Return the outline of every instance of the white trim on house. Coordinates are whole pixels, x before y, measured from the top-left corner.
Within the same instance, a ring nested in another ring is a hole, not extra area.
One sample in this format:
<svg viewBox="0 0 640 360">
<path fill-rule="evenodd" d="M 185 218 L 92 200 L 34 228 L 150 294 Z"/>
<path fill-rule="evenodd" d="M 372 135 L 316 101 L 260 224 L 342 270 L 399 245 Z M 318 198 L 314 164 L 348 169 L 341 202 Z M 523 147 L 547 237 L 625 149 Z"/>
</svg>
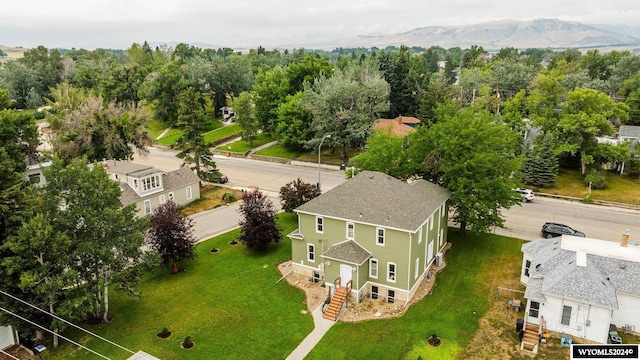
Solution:
<svg viewBox="0 0 640 360">
<path fill-rule="evenodd" d="M 369 278 L 378 279 L 379 269 L 379 263 L 378 259 L 374 258 L 370 258 L 369 261 Z M 374 266 L 373 268 L 373 263 L 375 263 L 375 276 L 373 273 Z"/>
<path fill-rule="evenodd" d="M 345 235 L 346 239 L 352 240 L 355 239 L 355 226 L 354 222 L 346 222 L 346 233 Z"/>
<path fill-rule="evenodd" d="M 387 262 L 387 269 L 386 274 L 387 282 L 396 283 L 397 273 L 397 264 L 393 262 Z"/>
<path fill-rule="evenodd" d="M 321 234 L 323 234 L 324 230 L 324 218 L 321 216 L 317 216 L 316 214 L 315 219 L 315 232 Z"/>
<path fill-rule="evenodd" d="M 376 227 L 375 236 L 376 236 L 375 240 L 375 244 L 378 246 L 385 246 L 386 242 L 386 229 L 382 227 Z M 382 231 L 382 235 L 381 236 L 380 231 Z M 382 242 L 380 242 L 380 239 L 382 239 Z"/>
<path fill-rule="evenodd" d="M 316 254 L 315 249 L 315 244 L 309 243 L 307 243 L 307 261 L 315 263 Z"/>
</svg>

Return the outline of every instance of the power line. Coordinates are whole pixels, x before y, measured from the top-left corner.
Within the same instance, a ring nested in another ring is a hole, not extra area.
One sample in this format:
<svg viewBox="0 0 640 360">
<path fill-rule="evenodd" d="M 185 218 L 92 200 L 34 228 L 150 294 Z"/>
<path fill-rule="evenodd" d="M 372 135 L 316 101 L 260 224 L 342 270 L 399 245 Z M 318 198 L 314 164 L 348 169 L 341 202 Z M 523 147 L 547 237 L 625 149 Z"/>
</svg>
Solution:
<svg viewBox="0 0 640 360">
<path fill-rule="evenodd" d="M 111 360 L 111 359 L 97 352 L 78 343 L 59 334 L 55 333 L 52 331 L 48 329 L 14 313 L 1 307 L 0 306 L 0 310 L 1 310 L 20 319 L 40 328 L 61 338 L 73 344 L 82 348 L 103 358 L 107 360 Z"/>
<path fill-rule="evenodd" d="M 96 337 L 108 343 L 126 351 L 132 354 L 135 354 L 135 352 L 124 347 L 109 340 L 89 331 L 74 324 L 66 320 L 46 311 L 35 306 L 8 293 L 4 291 L 0 290 L 0 293 L 29 306 L 44 313 L 53 317 L 84 332 Z"/>
</svg>

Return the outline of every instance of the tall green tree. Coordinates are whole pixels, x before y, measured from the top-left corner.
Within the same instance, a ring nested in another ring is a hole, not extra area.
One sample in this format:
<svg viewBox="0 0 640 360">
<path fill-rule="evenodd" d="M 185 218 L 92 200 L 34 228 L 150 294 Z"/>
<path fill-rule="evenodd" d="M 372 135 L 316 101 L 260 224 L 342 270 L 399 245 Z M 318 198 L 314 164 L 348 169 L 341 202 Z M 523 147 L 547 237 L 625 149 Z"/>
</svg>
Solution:
<svg viewBox="0 0 640 360">
<path fill-rule="evenodd" d="M 616 118 L 624 121 L 628 119 L 628 107 L 623 103 L 616 103 L 605 94 L 592 89 L 577 89 L 568 93 L 566 102 L 562 104 L 562 115 L 554 132 L 560 141 L 558 149 L 559 153 L 568 153 L 572 155 L 580 155 L 581 173 L 586 174 L 587 165 L 594 163 L 592 152 L 597 145 L 595 137 L 614 134 L 610 119 Z"/>
<path fill-rule="evenodd" d="M 89 96 L 82 99 L 82 94 L 71 92 L 61 92 L 62 96 L 73 93 L 76 98 L 62 108 L 64 112 L 53 114 L 51 118 L 52 127 L 55 131 L 52 141 L 54 150 L 59 157 L 67 162 L 74 158 L 86 156 L 90 161 L 99 161 L 105 159 L 131 159 L 135 150 L 146 153 L 146 145 L 149 139 L 146 127 L 147 114 L 143 109 L 137 108 L 132 105 L 120 105 L 112 101 L 106 104 L 99 97 Z"/>
<path fill-rule="evenodd" d="M 33 69 L 24 64 L 14 61 L 8 61 L 4 66 L 0 74 L 1 78 L 0 81 L 7 90 L 8 88 L 11 99 L 15 101 L 18 108 L 25 108 L 31 91 L 33 88 L 38 93 L 42 92 L 42 83 L 39 81 L 37 72 Z"/>
<path fill-rule="evenodd" d="M 310 111 L 305 108 L 304 103 L 305 96 L 303 92 L 299 92 L 294 95 L 288 95 L 284 103 L 278 107 L 278 113 L 277 126 L 275 130 L 276 137 L 279 144 L 289 149 L 296 150 L 301 150 L 306 142 L 310 140 L 313 136 L 311 129 L 311 125 L 313 120 L 313 116 Z"/>
<path fill-rule="evenodd" d="M 460 224 L 460 234 L 465 234 L 467 227 L 477 231 L 485 231 L 495 226 L 503 226 L 504 222 L 501 213 L 502 209 L 520 203 L 521 199 L 512 189 L 520 184 L 510 176 L 521 167 L 522 159 L 518 157 L 520 140 L 518 135 L 506 126 L 495 121 L 495 117 L 485 110 L 477 111 L 471 108 L 457 110 L 450 108 L 441 112 L 437 123 L 428 129 L 422 127 L 409 145 L 409 154 L 411 161 L 408 166 L 413 167 L 413 173 L 422 174 L 440 184 L 452 192 L 450 202 L 454 212 L 453 221 Z"/>
<path fill-rule="evenodd" d="M 234 100 L 233 105 L 235 114 L 234 121 L 239 124 L 242 130 L 241 135 L 244 140 L 248 141 L 251 147 L 253 147 L 253 141 L 257 136 L 261 126 L 255 114 L 255 106 L 252 93 L 247 92 L 242 92 L 238 98 Z"/>
<path fill-rule="evenodd" d="M 382 73 L 390 88 L 389 97 L 389 110 L 385 115 L 389 118 L 394 118 L 401 115 L 408 116 L 415 116 L 418 111 L 418 99 L 416 95 L 421 89 L 424 82 L 420 83 L 420 79 L 429 79 L 424 77 L 421 77 L 412 70 L 413 64 L 418 58 L 412 58 L 411 54 L 406 46 L 401 46 L 398 52 L 383 52 L 378 58 L 379 66 Z"/>
<path fill-rule="evenodd" d="M 175 146 L 179 151 L 176 156 L 182 159 L 191 166 L 202 180 L 212 181 L 219 175 L 215 163 L 213 160 L 213 154 L 204 140 L 203 133 L 209 122 L 205 114 L 202 97 L 194 88 L 189 87 L 180 95 L 180 105 L 177 125 L 184 129 L 180 138 L 176 141 Z"/>
<path fill-rule="evenodd" d="M 305 82 L 313 83 L 314 80 L 321 75 L 324 75 L 329 78 L 333 72 L 333 67 L 327 56 L 320 58 L 317 55 L 311 54 L 306 56 L 299 62 L 290 63 L 286 68 L 285 72 L 289 87 L 288 90 L 288 95 L 292 95 L 300 91 L 303 91 Z"/>
<path fill-rule="evenodd" d="M 285 100 L 288 93 L 289 85 L 285 73 L 281 68 L 277 67 L 269 70 L 260 69 L 256 77 L 253 89 L 253 94 L 255 106 L 255 115 L 262 126 L 264 130 L 271 133 L 275 127 L 276 120 L 278 116 L 278 108 Z"/>
<path fill-rule="evenodd" d="M 370 133 L 373 122 L 378 119 L 380 113 L 388 110 L 388 104 L 389 86 L 373 63 L 366 62 L 362 64 L 352 64 L 343 70 L 339 70 L 330 78 L 318 78 L 313 85 L 309 84 L 305 88 L 305 105 L 313 115 L 312 128 L 315 134 L 314 138 L 307 143 L 307 148 L 312 148 L 319 144 L 325 135 L 331 135 L 331 143 L 341 147 L 341 158 L 346 165 L 348 162 L 347 147 L 359 141 L 363 141 Z"/>
<path fill-rule="evenodd" d="M 411 135 L 405 138 L 392 135 L 389 130 L 378 132 L 367 140 L 367 150 L 353 158 L 353 164 L 359 168 L 368 170 L 379 171 L 400 179 L 405 179 L 412 175 L 406 165 L 409 158 L 408 151 L 408 144 L 413 141 Z"/>
<path fill-rule="evenodd" d="M 182 70 L 179 63 L 175 61 L 171 61 L 160 68 L 159 70 L 148 75 L 141 87 L 139 91 L 140 98 L 147 100 L 148 103 L 152 104 L 154 116 L 156 120 L 172 125 L 176 124 L 178 116 L 178 111 L 180 107 L 180 95 L 187 86 L 188 82 L 184 79 Z"/>
<path fill-rule="evenodd" d="M 47 181 L 41 207 L 56 234 L 67 236 L 71 243 L 73 261 L 67 264 L 68 270 L 76 272 L 75 286 L 85 291 L 86 296 L 90 298 L 89 308 L 84 308 L 85 313 L 105 323 L 109 323 L 109 285 L 117 282 L 124 288 L 135 285 L 137 273 L 131 271 L 141 262 L 142 256 L 141 248 L 144 243 L 144 234 L 148 225 L 147 218 L 137 218 L 135 204 L 123 207 L 120 201 L 121 191 L 118 183 L 110 179 L 102 166 L 98 163 L 90 167 L 83 159 L 75 159 L 67 166 L 55 158 L 52 165 L 43 171 Z"/>
</svg>

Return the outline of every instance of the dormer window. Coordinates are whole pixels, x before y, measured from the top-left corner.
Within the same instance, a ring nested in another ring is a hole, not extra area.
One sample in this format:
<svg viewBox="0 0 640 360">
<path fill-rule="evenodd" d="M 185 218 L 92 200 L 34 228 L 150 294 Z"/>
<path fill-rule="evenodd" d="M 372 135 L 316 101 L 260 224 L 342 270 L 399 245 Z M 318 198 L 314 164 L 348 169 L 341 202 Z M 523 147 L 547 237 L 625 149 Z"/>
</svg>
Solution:
<svg viewBox="0 0 640 360">
<path fill-rule="evenodd" d="M 160 188 L 161 187 L 160 180 L 160 176 L 158 175 L 152 175 L 154 176 L 147 177 L 142 179 L 142 191 L 144 192 Z M 134 183 L 135 185 L 135 181 L 134 179 Z"/>
</svg>

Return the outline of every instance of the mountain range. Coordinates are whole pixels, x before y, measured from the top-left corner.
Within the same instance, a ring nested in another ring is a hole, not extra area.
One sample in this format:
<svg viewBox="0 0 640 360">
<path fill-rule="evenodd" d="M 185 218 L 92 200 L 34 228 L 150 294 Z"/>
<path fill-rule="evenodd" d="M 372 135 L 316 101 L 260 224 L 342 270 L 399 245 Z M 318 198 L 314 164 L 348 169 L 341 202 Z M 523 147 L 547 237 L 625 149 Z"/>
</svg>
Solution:
<svg viewBox="0 0 640 360">
<path fill-rule="evenodd" d="M 398 46 L 402 45 L 423 47 L 427 48 L 436 45 L 444 48 L 459 47 L 464 49 L 474 45 L 481 46 L 486 50 L 498 50 L 505 47 L 512 47 L 521 49 L 532 48 L 550 48 L 554 49 L 573 48 L 617 47 L 624 46 L 637 47 L 640 52 L 640 37 L 628 35 L 631 33 L 640 35 L 640 27 L 628 27 L 624 28 L 607 25 L 592 26 L 576 22 L 569 22 L 556 19 L 536 19 L 527 21 L 517 20 L 503 20 L 460 26 L 433 26 L 417 28 L 409 31 L 395 34 L 377 34 L 363 35 L 350 39 L 305 46 L 309 48 L 362 47 L 374 47 L 383 48 L 387 46 Z M 624 30 L 627 34 L 616 31 Z"/>
</svg>

